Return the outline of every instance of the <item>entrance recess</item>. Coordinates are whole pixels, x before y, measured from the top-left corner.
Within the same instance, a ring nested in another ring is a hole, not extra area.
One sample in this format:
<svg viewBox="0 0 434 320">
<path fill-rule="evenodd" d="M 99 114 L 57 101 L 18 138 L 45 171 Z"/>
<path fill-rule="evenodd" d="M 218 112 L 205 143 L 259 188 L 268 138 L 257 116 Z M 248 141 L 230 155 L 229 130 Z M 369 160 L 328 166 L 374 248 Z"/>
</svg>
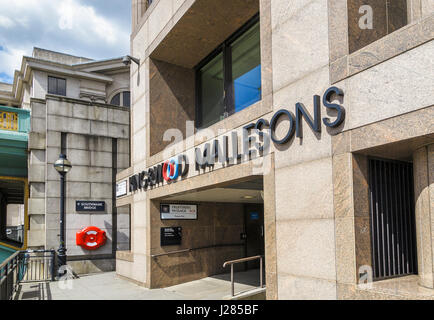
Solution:
<svg viewBox="0 0 434 320">
<path fill-rule="evenodd" d="M 262 271 L 265 270 L 264 217 L 263 176 L 255 176 L 248 179 L 235 181 L 197 190 L 167 196 L 152 202 L 153 215 L 151 228 L 153 241 L 151 254 L 153 270 L 162 269 L 155 278 L 151 275 L 151 287 L 164 287 L 185 282 L 185 279 L 195 280 L 210 276 L 217 276 L 226 279 L 229 272 L 234 271 L 236 282 L 256 288 L 260 286 L 260 261 L 262 261 Z M 195 214 L 191 217 L 180 215 L 162 215 L 163 210 L 174 210 L 183 206 L 188 210 L 194 210 Z M 161 277 L 161 274 L 165 275 L 176 274 L 169 277 Z M 169 238 L 177 241 L 168 242 Z M 265 279 L 263 271 L 261 279 Z"/>
<path fill-rule="evenodd" d="M 415 229 L 415 222 L 413 186 L 413 168 L 411 163 L 385 160 L 370 159 L 369 164 L 369 182 L 370 204 L 371 231 L 372 253 L 373 268 L 375 280 L 407 275 L 417 273 L 417 259 Z"/>
</svg>

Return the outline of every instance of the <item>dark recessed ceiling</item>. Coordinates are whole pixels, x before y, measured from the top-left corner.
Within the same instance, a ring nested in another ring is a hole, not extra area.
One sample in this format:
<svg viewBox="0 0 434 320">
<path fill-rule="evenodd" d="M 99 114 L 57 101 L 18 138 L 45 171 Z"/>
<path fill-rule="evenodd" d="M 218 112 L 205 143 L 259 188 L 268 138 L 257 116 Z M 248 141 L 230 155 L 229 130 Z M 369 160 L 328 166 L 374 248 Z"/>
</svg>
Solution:
<svg viewBox="0 0 434 320">
<path fill-rule="evenodd" d="M 263 190 L 263 179 L 261 178 L 259 179 L 258 179 L 247 181 L 241 183 L 235 184 L 229 186 L 225 186 L 224 188 L 231 189 L 236 189 L 255 190 Z"/>
<path fill-rule="evenodd" d="M 151 54 L 151 58 L 167 62 L 188 68 L 192 68 L 196 65 L 242 26 L 259 11 L 259 0 L 197 0 L 187 11 L 158 46 Z"/>
</svg>

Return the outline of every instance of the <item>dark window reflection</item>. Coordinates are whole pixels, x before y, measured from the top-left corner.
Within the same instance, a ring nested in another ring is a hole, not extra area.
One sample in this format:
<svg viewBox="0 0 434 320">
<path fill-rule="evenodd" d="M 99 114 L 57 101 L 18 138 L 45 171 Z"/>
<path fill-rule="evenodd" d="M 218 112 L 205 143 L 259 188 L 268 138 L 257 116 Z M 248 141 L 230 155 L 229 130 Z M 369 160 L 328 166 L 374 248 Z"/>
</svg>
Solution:
<svg viewBox="0 0 434 320">
<path fill-rule="evenodd" d="M 51 94 L 66 96 L 66 80 L 62 78 L 53 77 L 49 76 L 48 79 L 48 93 Z"/>
<path fill-rule="evenodd" d="M 130 91 L 126 91 L 117 94 L 111 99 L 110 104 L 119 106 L 130 107 L 131 103 L 131 98 Z"/>
</svg>

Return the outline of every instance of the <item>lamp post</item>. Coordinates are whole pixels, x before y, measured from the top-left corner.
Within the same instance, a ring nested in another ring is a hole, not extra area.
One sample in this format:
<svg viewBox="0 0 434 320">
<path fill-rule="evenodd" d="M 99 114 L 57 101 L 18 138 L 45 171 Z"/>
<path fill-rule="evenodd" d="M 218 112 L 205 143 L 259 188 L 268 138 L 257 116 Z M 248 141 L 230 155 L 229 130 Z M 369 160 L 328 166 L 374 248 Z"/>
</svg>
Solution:
<svg viewBox="0 0 434 320">
<path fill-rule="evenodd" d="M 60 175 L 60 197 L 61 195 L 60 202 L 60 245 L 58 251 L 58 265 L 59 269 L 58 273 L 59 277 L 64 274 L 60 274 L 60 268 L 66 264 L 66 258 L 65 235 L 65 175 L 69 172 L 72 167 L 71 162 L 67 160 L 66 154 L 60 154 L 58 160 L 54 163 L 54 167 Z"/>
</svg>

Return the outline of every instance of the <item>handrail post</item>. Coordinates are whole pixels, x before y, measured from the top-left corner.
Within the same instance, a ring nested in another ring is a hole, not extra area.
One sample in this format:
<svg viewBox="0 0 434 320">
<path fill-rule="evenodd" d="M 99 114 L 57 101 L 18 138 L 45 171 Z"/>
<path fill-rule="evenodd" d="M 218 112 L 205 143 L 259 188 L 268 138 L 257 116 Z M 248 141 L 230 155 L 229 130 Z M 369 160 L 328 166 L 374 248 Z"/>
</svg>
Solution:
<svg viewBox="0 0 434 320">
<path fill-rule="evenodd" d="M 55 281 L 55 252 L 56 254 L 55 250 L 51 250 L 51 281 Z"/>
<path fill-rule="evenodd" d="M 259 256 L 253 256 L 251 257 L 228 261 L 224 262 L 223 267 L 224 268 L 228 265 L 232 266 L 231 267 L 231 292 L 233 298 L 235 296 L 234 285 L 234 264 L 237 263 L 245 262 L 259 259 L 260 261 L 260 288 L 263 288 L 263 258 L 265 258 L 261 255 L 257 255 Z"/>
<path fill-rule="evenodd" d="M 234 267 L 233 269 L 234 264 L 231 264 L 231 294 L 233 298 L 234 295 Z"/>
<path fill-rule="evenodd" d="M 6 293 L 6 300 L 10 300 L 10 296 L 8 280 L 9 276 L 9 260 L 6 264 L 5 278 L 5 282 L 3 283 L 5 283 Z"/>
</svg>

